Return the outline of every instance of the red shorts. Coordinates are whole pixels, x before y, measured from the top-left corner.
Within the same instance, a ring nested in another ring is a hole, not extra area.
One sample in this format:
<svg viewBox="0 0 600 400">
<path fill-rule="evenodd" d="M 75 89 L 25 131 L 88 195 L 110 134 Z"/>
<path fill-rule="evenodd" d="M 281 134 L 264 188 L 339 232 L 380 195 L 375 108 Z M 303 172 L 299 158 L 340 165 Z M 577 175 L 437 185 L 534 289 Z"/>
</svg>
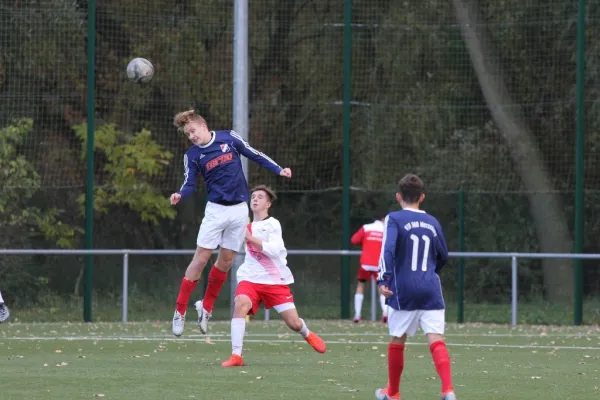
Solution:
<svg viewBox="0 0 600 400">
<path fill-rule="evenodd" d="M 364 269 L 360 266 L 358 272 L 357 276 L 357 280 L 362 281 L 367 281 L 371 279 L 377 279 L 378 271 L 368 271 Z"/>
<path fill-rule="evenodd" d="M 235 292 L 235 297 L 242 295 L 248 296 L 252 303 L 252 309 L 247 313 L 250 315 L 254 315 L 260 307 L 261 303 L 264 303 L 266 309 L 287 303 L 294 303 L 293 296 L 288 285 L 274 285 L 253 283 L 248 281 L 240 281 Z"/>
</svg>

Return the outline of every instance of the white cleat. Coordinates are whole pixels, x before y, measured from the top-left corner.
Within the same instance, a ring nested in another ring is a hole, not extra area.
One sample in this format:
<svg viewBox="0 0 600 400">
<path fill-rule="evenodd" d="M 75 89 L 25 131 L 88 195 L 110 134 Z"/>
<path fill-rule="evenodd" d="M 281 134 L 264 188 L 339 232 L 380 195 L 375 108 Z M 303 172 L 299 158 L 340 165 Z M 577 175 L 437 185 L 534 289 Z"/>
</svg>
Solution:
<svg viewBox="0 0 600 400">
<path fill-rule="evenodd" d="M 400 400 L 400 396 L 399 394 L 392 396 L 391 397 L 388 393 L 388 389 L 386 388 L 382 388 L 384 389 L 377 389 L 375 393 L 375 396 L 377 400 Z"/>
<path fill-rule="evenodd" d="M 452 391 L 450 392 L 448 392 L 441 396 L 441 400 L 457 400 L 457 398 L 454 392 Z"/>
<path fill-rule="evenodd" d="M 181 336 L 184 330 L 185 320 L 185 314 L 182 315 L 176 310 L 173 317 L 172 328 L 173 334 L 178 337 Z"/>
<path fill-rule="evenodd" d="M 1 323 L 5 321 L 9 318 L 10 314 L 8 307 L 3 303 L 1 303 L 0 306 L 0 323 Z"/>
<path fill-rule="evenodd" d="M 197 324 L 203 334 L 207 334 L 207 330 L 208 322 L 212 316 L 212 314 L 206 311 L 203 307 L 203 302 L 204 301 L 200 300 L 195 302 L 195 307 L 198 313 L 198 317 Z"/>
</svg>

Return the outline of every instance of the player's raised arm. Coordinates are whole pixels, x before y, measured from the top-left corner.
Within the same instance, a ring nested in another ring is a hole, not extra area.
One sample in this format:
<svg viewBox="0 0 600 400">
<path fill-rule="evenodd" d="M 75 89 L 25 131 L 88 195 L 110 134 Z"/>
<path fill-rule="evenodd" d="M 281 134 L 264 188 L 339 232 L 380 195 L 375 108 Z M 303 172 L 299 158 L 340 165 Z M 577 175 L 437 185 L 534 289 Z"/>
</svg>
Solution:
<svg viewBox="0 0 600 400">
<path fill-rule="evenodd" d="M 384 226 L 381 255 L 380 256 L 379 265 L 378 284 L 382 285 L 386 285 L 390 277 L 395 266 L 395 254 L 398 235 L 398 225 L 388 216 L 385 217 Z"/>
<path fill-rule="evenodd" d="M 439 273 L 442 268 L 444 267 L 448 260 L 448 251 L 447 246 L 441 225 L 438 222 L 436 229 L 438 233 L 436 243 L 436 273 Z"/>
<path fill-rule="evenodd" d="M 198 166 L 193 160 L 189 160 L 187 153 L 183 158 L 184 170 L 184 182 L 180 189 L 177 193 L 181 195 L 181 198 L 185 198 L 193 193 L 197 182 L 199 170 Z"/>
<path fill-rule="evenodd" d="M 253 148 L 253 147 L 234 131 L 230 131 L 230 134 L 234 140 L 233 143 L 236 149 L 243 155 L 274 174 L 285 176 L 291 179 L 291 172 L 288 167 L 284 169 L 273 160 L 263 153 Z"/>
</svg>

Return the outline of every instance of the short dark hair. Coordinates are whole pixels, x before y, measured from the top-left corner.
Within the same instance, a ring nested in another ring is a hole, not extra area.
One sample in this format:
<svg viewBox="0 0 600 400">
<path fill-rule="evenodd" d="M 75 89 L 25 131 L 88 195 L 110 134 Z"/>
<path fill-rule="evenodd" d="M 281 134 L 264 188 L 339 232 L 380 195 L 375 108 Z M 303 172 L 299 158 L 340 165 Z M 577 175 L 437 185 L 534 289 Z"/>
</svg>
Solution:
<svg viewBox="0 0 600 400">
<path fill-rule="evenodd" d="M 251 189 L 250 195 L 257 191 L 263 191 L 268 195 L 269 199 L 270 202 L 274 202 L 277 198 L 275 191 L 269 187 L 265 185 L 258 185 Z"/>
<path fill-rule="evenodd" d="M 415 174 L 409 173 L 399 180 L 398 185 L 398 192 L 406 203 L 417 203 L 425 190 L 425 186 L 422 180 Z"/>
</svg>

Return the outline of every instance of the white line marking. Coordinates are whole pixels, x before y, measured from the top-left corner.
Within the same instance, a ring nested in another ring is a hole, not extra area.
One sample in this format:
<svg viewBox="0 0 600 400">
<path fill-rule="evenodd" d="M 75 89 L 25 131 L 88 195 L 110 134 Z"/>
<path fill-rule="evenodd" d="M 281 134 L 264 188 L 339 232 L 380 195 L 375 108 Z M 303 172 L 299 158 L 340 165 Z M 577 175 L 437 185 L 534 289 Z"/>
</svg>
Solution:
<svg viewBox="0 0 600 400">
<path fill-rule="evenodd" d="M 207 342 L 192 338 L 180 338 L 164 337 L 160 338 L 154 337 L 102 337 L 80 336 L 56 336 L 54 337 L 11 337 L 1 338 L 0 342 L 5 340 L 14 341 L 49 341 L 53 340 L 74 341 L 122 341 L 126 342 L 143 341 L 152 342 L 156 341 L 171 342 L 192 342 L 205 343 Z M 448 342 L 447 345 L 453 347 L 493 348 L 533 349 L 570 350 L 596 350 L 600 351 L 600 347 L 566 346 L 534 345 L 515 345 L 493 344 L 474 344 L 456 343 Z M 339 341 L 326 341 L 327 344 L 362 345 L 387 345 L 388 341 Z M 295 343 L 305 343 L 299 338 L 295 340 L 273 340 L 245 339 L 244 342 L 249 343 L 284 343 L 288 344 Z M 205 338 L 211 342 L 225 342 L 229 343 L 230 339 L 216 339 L 209 336 Z M 410 345 L 427 345 L 427 343 L 417 342 L 406 342 Z"/>
<path fill-rule="evenodd" d="M 541 338 L 558 337 L 579 338 L 594 337 L 600 340 L 600 334 L 590 334 L 588 335 L 580 333 L 574 334 L 553 334 L 549 333 L 529 334 L 491 333 L 446 333 L 444 337 L 506 337 Z M 388 331 L 380 333 L 359 333 L 361 332 L 351 333 L 347 332 L 343 333 L 319 333 L 320 336 L 325 337 L 331 336 L 346 337 L 389 337 Z M 244 336 L 263 337 L 279 337 L 287 335 L 293 335 L 293 333 L 281 333 L 277 334 L 271 333 L 248 333 Z M 213 337 L 229 337 L 229 334 L 214 334 Z M 186 337 L 203 337 L 206 335 L 196 334 L 191 334 Z"/>
</svg>

